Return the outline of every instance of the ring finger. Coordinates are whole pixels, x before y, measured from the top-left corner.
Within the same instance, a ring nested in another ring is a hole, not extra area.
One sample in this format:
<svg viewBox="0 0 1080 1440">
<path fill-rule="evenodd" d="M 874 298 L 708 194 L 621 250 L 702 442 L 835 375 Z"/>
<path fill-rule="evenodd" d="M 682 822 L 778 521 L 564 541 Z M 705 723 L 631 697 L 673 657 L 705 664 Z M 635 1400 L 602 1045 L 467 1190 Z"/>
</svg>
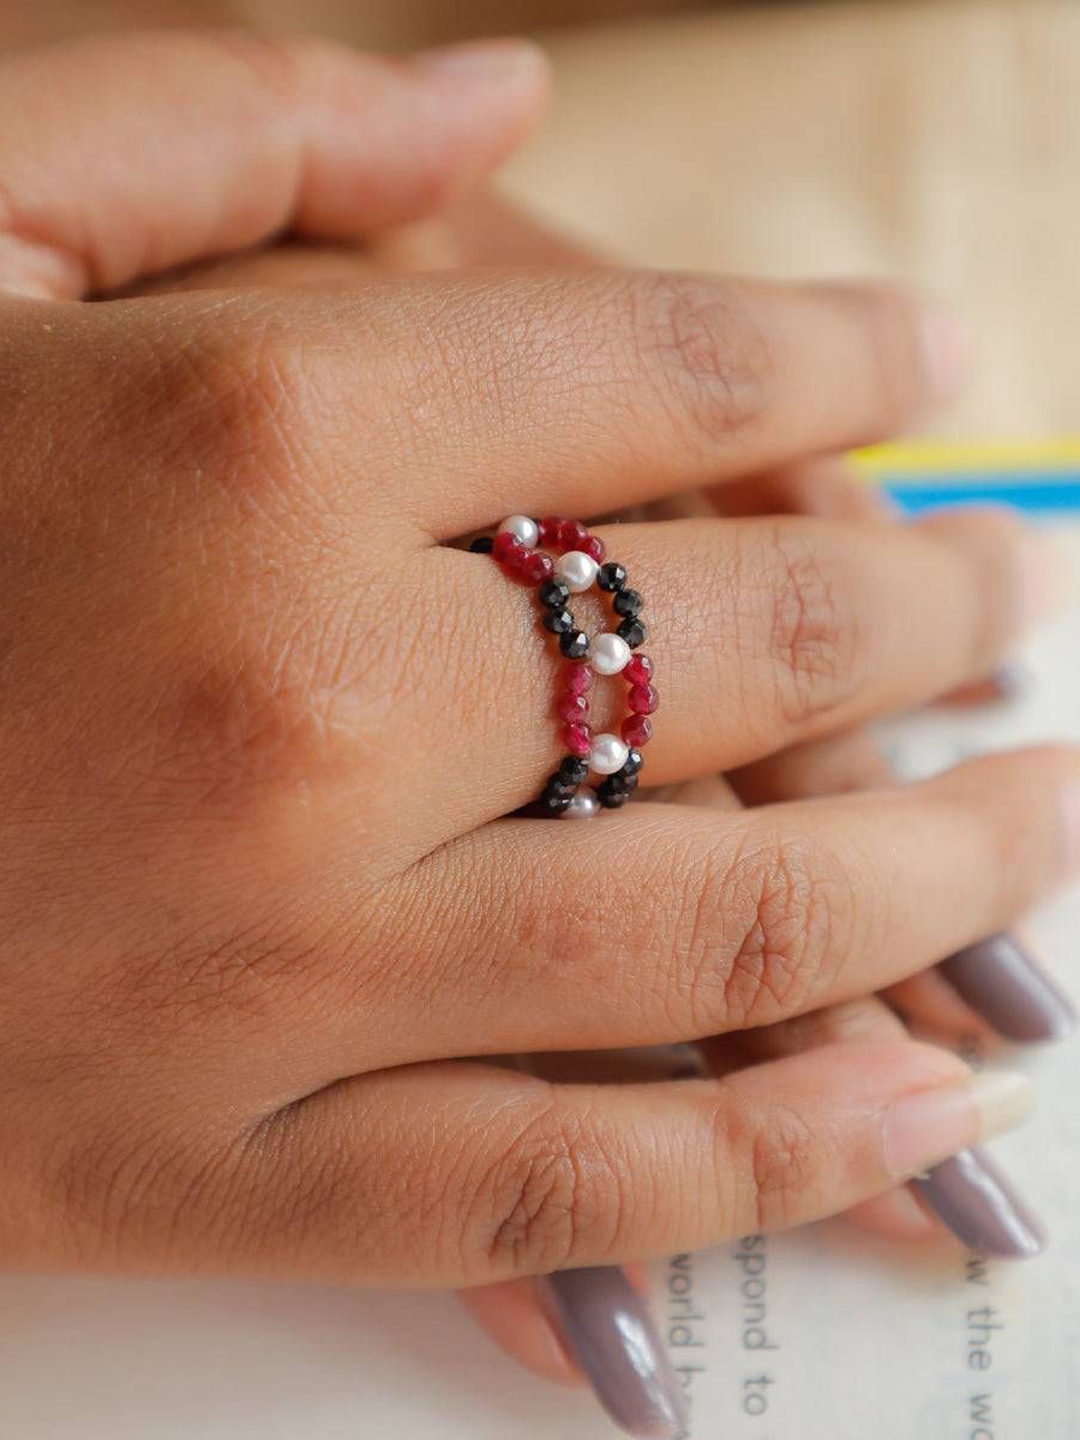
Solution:
<svg viewBox="0 0 1080 1440">
<path fill-rule="evenodd" d="M 639 649 L 654 661 L 662 711 L 648 755 L 648 783 L 665 783 L 738 767 L 802 741 L 929 699 L 994 666 L 1012 647 L 1020 630 L 1056 598 L 1046 579 L 1056 559 L 1047 542 L 1004 513 L 991 510 L 941 516 L 918 526 L 824 521 L 814 518 L 703 519 L 599 529 L 610 555 L 624 563 L 647 602 L 643 618 L 652 628 Z M 489 558 L 452 551 L 431 555 L 457 616 L 449 645 L 475 652 L 475 635 L 485 635 L 487 655 L 471 668 L 480 703 L 462 740 L 462 763 L 479 750 L 489 757 L 486 784 L 473 792 L 469 823 L 479 823 L 534 799 L 565 746 L 554 707 L 559 670 L 542 655 L 536 596 L 510 585 Z M 585 697 L 593 730 L 618 729 L 624 686 L 606 680 Z M 587 595 L 573 595 L 570 602 L 575 623 L 591 634 L 619 623 Z M 444 839 L 463 818 L 447 808 Z M 464 653 L 453 661 L 454 674 L 470 664 Z M 438 700 L 418 695 L 420 714 Z"/>
</svg>

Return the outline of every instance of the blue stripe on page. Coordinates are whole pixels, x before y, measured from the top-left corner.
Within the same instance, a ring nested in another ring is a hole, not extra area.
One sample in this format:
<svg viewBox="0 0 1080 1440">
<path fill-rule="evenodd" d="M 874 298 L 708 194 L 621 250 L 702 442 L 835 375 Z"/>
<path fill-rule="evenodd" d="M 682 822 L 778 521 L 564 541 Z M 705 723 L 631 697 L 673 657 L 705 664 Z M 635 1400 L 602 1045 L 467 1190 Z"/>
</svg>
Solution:
<svg viewBox="0 0 1080 1440">
<path fill-rule="evenodd" d="M 995 473 L 991 475 L 972 474 L 963 478 L 928 482 L 925 473 L 888 472 L 881 477 L 886 490 L 905 511 L 915 513 L 951 505 L 984 501 L 1009 505 L 1025 511 L 1042 512 L 1080 510 L 1080 475 L 1073 472 L 1058 472 L 1018 474 Z"/>
</svg>

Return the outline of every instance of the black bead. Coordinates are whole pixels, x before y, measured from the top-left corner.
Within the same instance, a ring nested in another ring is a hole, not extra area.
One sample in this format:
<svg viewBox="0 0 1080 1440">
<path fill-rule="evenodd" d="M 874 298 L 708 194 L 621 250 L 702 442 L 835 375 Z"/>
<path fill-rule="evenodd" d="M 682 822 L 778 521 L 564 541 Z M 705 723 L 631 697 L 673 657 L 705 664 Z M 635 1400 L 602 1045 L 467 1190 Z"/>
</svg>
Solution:
<svg viewBox="0 0 1080 1440">
<path fill-rule="evenodd" d="M 643 608 L 644 600 L 640 593 L 633 589 L 624 589 L 615 594 L 613 602 L 613 609 L 621 616 L 632 618 L 637 616 Z"/>
<path fill-rule="evenodd" d="M 625 804 L 629 797 L 628 793 L 616 789 L 610 783 L 611 777 L 607 777 L 596 789 L 596 795 L 602 807 L 609 809 L 619 808 Z"/>
<path fill-rule="evenodd" d="M 588 773 L 588 763 L 586 759 L 568 754 L 560 763 L 558 774 L 561 780 L 568 784 L 579 786 L 586 780 Z"/>
<path fill-rule="evenodd" d="M 629 752 L 623 766 L 614 774 L 626 777 L 635 776 L 640 772 L 643 766 L 643 757 L 640 751 L 632 748 Z"/>
<path fill-rule="evenodd" d="M 569 793 L 556 793 L 546 788 L 541 798 L 541 805 L 551 814 L 560 814 L 569 808 L 573 796 Z"/>
<path fill-rule="evenodd" d="M 624 775 L 620 772 L 616 772 L 607 778 L 605 783 L 609 783 L 613 792 L 629 795 L 638 788 L 641 777 L 637 774 Z"/>
<path fill-rule="evenodd" d="M 551 609 L 561 609 L 566 607 L 570 598 L 570 590 L 562 581 L 552 580 L 544 583 L 539 590 L 539 597 L 542 604 Z"/>
<path fill-rule="evenodd" d="M 588 655 L 590 647 L 589 637 L 583 632 L 572 630 L 559 635 L 559 646 L 562 653 L 566 658 L 575 660 L 584 658 Z"/>
<path fill-rule="evenodd" d="M 572 797 L 578 787 L 578 783 L 567 780 L 557 773 L 548 779 L 544 792 L 545 796 L 564 796 Z"/>
<path fill-rule="evenodd" d="M 623 620 L 617 628 L 618 635 L 622 637 L 632 650 L 643 643 L 647 635 L 647 627 L 639 617 L 631 617 Z"/>
<path fill-rule="evenodd" d="M 628 577 L 628 572 L 624 567 L 616 562 L 608 562 L 600 567 L 597 577 L 597 582 L 601 590 L 609 592 L 617 592 L 622 590 L 626 584 Z"/>
<path fill-rule="evenodd" d="M 554 634 L 562 635 L 575 630 L 575 622 L 572 613 L 567 609 L 551 609 L 544 614 L 542 623 L 547 630 Z"/>
<path fill-rule="evenodd" d="M 469 547 L 470 553 L 485 554 L 490 554 L 493 549 L 493 537 L 487 536 L 482 536 L 473 540 Z"/>
</svg>

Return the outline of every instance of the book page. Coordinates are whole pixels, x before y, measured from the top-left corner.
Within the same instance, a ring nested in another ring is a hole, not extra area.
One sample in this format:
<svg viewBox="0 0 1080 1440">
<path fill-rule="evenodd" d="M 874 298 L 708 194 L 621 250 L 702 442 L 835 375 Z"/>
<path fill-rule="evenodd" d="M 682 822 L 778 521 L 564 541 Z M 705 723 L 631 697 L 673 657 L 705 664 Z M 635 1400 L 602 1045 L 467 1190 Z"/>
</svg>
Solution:
<svg viewBox="0 0 1080 1440">
<path fill-rule="evenodd" d="M 1006 1062 L 1037 1077 L 1042 1104 L 1029 1126 L 993 1148 L 1050 1226 L 1051 1244 L 1045 1256 L 1020 1264 L 987 1262 L 946 1244 L 930 1252 L 878 1242 L 837 1220 L 783 1236 L 751 1237 L 707 1253 L 671 1258 L 653 1267 L 655 1304 L 691 1406 L 690 1440 L 1071 1440 L 1080 1432 L 1080 1041 L 1038 1051 L 1011 1051 Z M 600 1440 L 615 1433 L 588 1395 L 556 1390 L 516 1370 L 472 1325 L 449 1294 L 398 1295 L 258 1284 L 12 1278 L 0 1281 L 0 1435 L 25 1440 L 148 1440 L 457 1440 Z M 916 716 L 887 737 L 906 771 L 927 774 L 971 753 L 1044 740 L 1080 739 L 1080 606 L 1030 649 L 1031 693 L 990 709 Z M 1073 891 L 1033 918 L 1027 933 L 1047 963 L 1074 993 L 1079 987 L 1080 893 Z M 1080 523 L 1059 525 L 1080 574 Z"/>
</svg>

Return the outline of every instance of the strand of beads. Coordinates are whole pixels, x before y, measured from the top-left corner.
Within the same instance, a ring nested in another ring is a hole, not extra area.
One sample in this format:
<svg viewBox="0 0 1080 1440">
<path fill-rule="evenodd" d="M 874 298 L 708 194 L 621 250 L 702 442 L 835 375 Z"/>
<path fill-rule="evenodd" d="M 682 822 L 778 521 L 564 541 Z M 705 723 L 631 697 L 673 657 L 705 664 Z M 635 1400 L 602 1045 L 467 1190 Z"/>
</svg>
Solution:
<svg viewBox="0 0 1080 1440">
<path fill-rule="evenodd" d="M 540 521 L 516 514 L 503 522 L 493 540 L 474 541 L 473 549 L 491 553 L 505 574 L 538 588 L 545 628 L 558 638 L 560 651 L 569 664 L 556 708 L 562 722 L 561 739 L 568 753 L 546 783 L 540 801 L 547 814 L 586 819 L 603 808 L 618 809 L 639 786 L 643 761 L 640 750 L 653 737 L 650 716 L 659 707 L 650 658 L 632 653 L 646 638 L 647 628 L 640 617 L 644 602 L 639 592 L 629 587 L 626 569 L 614 561 L 605 563 L 605 545 L 580 522 L 551 516 Z M 594 675 L 611 676 L 622 673 L 628 681 L 628 713 L 618 734 L 594 734 L 589 723 L 589 697 Z M 600 633 L 593 641 L 579 628 L 570 607 L 571 596 L 586 592 L 595 584 L 610 596 L 619 622 L 614 631 Z M 583 787 L 590 770 L 603 778 L 594 790 Z M 544 550 L 555 551 L 554 561 Z"/>
</svg>

